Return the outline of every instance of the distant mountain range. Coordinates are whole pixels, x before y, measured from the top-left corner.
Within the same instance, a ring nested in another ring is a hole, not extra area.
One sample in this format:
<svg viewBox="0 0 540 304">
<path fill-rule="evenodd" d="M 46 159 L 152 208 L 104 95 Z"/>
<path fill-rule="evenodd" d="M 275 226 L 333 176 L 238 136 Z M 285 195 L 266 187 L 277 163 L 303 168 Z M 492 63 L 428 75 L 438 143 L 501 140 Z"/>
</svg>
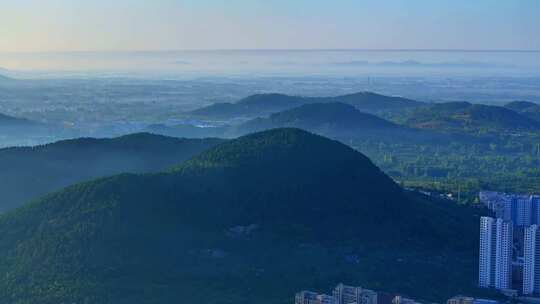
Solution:
<svg viewBox="0 0 540 304">
<path fill-rule="evenodd" d="M 106 304 L 149 303 L 289 303 L 295 291 L 303 289 L 321 289 L 342 280 L 374 289 L 397 290 L 409 295 L 439 301 L 458 293 L 475 294 L 479 210 L 443 201 L 431 201 L 424 197 L 405 192 L 363 155 L 340 143 L 296 129 L 275 129 L 222 143 L 171 169 L 158 174 L 123 174 L 72 186 L 47 196 L 0 218 L 0 272 L 0 297 L 7 303 L 102 303 Z M 149 146 L 145 144 L 129 145 L 133 151 Z"/>
<path fill-rule="evenodd" d="M 154 125 L 147 128 L 148 131 L 158 134 L 181 137 L 195 137 L 199 138 L 210 137 L 222 137 L 231 138 L 251 133 L 270 129 L 291 127 L 303 129 L 321 135 L 339 139 L 353 139 L 366 138 L 383 139 L 394 138 L 398 134 L 418 135 L 420 132 L 391 122 L 371 114 L 361 112 L 353 106 L 343 103 L 329 102 L 327 103 L 311 103 L 272 114 L 265 118 L 255 118 L 239 125 L 220 127 L 198 127 L 190 125 L 167 126 L 161 125 Z"/>
<path fill-rule="evenodd" d="M 414 128 L 444 131 L 473 132 L 524 132 L 540 131 L 540 122 L 512 110 L 506 107 L 493 106 L 477 104 L 473 104 L 466 102 L 450 102 L 446 103 L 434 104 L 428 107 L 419 108 L 408 115 L 405 124 Z"/>
<path fill-rule="evenodd" d="M 358 93 L 334 97 L 308 97 L 292 96 L 280 94 L 264 94 L 254 95 L 241 100 L 236 103 L 218 103 L 189 112 L 188 114 L 207 118 L 220 119 L 229 119 L 242 117 L 249 118 L 262 117 L 274 113 L 297 107 L 302 105 L 314 103 L 332 103 L 339 102 L 351 105 L 364 112 L 373 113 L 384 111 L 393 111 L 418 107 L 424 105 L 424 103 L 400 97 L 394 97 L 381 95 L 369 92 Z"/>
<path fill-rule="evenodd" d="M 185 160 L 223 141 L 218 139 L 178 139 L 148 134 L 134 134 L 112 139 L 97 139 L 85 138 L 63 141 L 36 147 L 12 148 L 0 149 L 0 192 L 2 196 L 0 203 L 0 212 L 4 212 L 13 208 L 17 207 L 30 200 L 72 184 L 86 180 L 126 172 L 137 173 L 159 171 Z"/>
<path fill-rule="evenodd" d="M 487 62 L 463 61 L 432 62 L 422 62 L 414 60 L 407 60 L 403 61 L 385 61 L 381 62 L 359 61 L 338 62 L 337 65 L 344 66 L 357 66 L 392 67 L 414 67 L 437 68 L 510 68 L 514 66 L 510 65 L 504 65 Z"/>
<path fill-rule="evenodd" d="M 218 137 L 231 138 L 255 132 L 277 128 L 300 128 L 314 133 L 343 141 L 373 139 L 371 140 L 398 142 L 415 142 L 419 143 L 432 142 L 448 142 L 451 138 L 442 133 L 435 134 L 429 130 L 416 129 L 394 123 L 372 114 L 362 112 L 352 105 L 339 102 L 325 102 L 323 103 L 309 103 L 290 109 L 271 114 L 267 117 L 254 118 L 238 125 L 218 127 L 198 127 L 190 125 L 167 126 L 161 125 L 150 126 L 146 131 L 158 134 L 179 137 L 195 137 L 199 138 L 210 137 Z M 462 141 L 467 139 L 464 133 L 461 137 Z M 460 138 L 452 137 L 455 141 Z"/>
<path fill-rule="evenodd" d="M 237 134 L 244 134 L 276 128 L 281 128 L 288 127 L 299 128 L 325 136 L 336 138 L 359 138 L 387 136 L 395 136 L 396 133 L 409 131 L 408 128 L 403 127 L 371 114 L 361 112 L 353 106 L 342 103 L 314 103 L 312 104 L 307 104 L 288 110 L 272 114 L 267 118 L 257 118 L 242 124 L 235 128 Z"/>
<path fill-rule="evenodd" d="M 253 126 L 256 127 L 259 125 L 263 127 L 280 127 L 288 126 L 295 127 L 318 128 L 326 124 L 333 124 L 328 127 L 335 127 L 346 132 L 347 129 L 360 128 L 373 129 L 400 128 L 395 124 L 371 114 L 361 112 L 353 106 L 343 103 L 335 103 L 322 103 L 308 104 L 273 114 L 266 118 L 259 118 L 244 124 L 245 127 Z"/>
<path fill-rule="evenodd" d="M 399 97 L 386 96 L 368 92 L 332 97 L 302 97 L 277 94 L 264 94 L 250 96 L 236 103 L 219 103 L 190 112 L 189 114 L 209 119 L 223 119 L 227 120 L 241 118 L 248 119 L 261 118 L 243 124 L 234 128 L 236 133 L 227 132 L 224 128 L 218 129 L 207 129 L 202 133 L 209 132 L 219 132 L 231 135 L 244 134 L 251 131 L 260 130 L 276 127 L 298 127 L 335 138 L 331 131 L 321 132 L 324 128 L 338 128 L 341 123 L 343 127 L 337 133 L 344 134 L 348 131 L 344 129 L 359 127 L 362 121 L 373 122 L 373 117 L 367 120 L 365 114 L 373 114 L 394 120 L 402 127 L 394 124 L 394 128 L 403 127 L 425 130 L 460 133 L 465 134 L 491 132 L 533 132 L 540 131 L 540 105 L 528 102 L 515 102 L 507 104 L 503 107 L 462 102 L 450 102 L 430 104 Z M 346 127 L 339 121 L 341 115 L 347 121 L 358 120 L 357 125 L 353 124 Z M 341 107 L 339 112 L 335 103 L 350 105 L 360 112 L 353 113 L 351 108 Z M 328 110 L 336 115 L 321 115 L 315 116 L 315 112 Z M 315 105 L 334 104 L 332 109 Z M 308 105 L 313 107 L 302 107 Z M 367 129 L 364 124 L 362 128 Z"/>
</svg>

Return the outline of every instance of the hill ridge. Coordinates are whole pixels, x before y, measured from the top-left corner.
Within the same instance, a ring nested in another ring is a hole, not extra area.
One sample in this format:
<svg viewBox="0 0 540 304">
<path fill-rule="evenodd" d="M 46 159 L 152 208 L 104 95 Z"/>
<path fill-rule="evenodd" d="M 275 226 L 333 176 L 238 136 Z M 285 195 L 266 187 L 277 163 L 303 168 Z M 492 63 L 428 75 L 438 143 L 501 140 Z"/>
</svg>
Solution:
<svg viewBox="0 0 540 304">
<path fill-rule="evenodd" d="M 15 207 L 20 206 L 27 201 L 74 183 L 103 176 L 124 172 L 144 172 L 161 170 L 178 163 L 204 150 L 222 142 L 222 139 L 188 139 L 174 138 L 146 133 L 138 133 L 114 138 L 79 138 L 30 147 L 13 147 L 0 149 L 0 191 L 3 197 L 0 207 L 0 212 L 9 210 Z M 33 185 L 29 188 L 24 190 L 21 186 L 29 183 Z"/>
<path fill-rule="evenodd" d="M 428 107 L 420 108 L 412 112 L 408 117 L 405 124 L 409 126 L 424 129 L 430 129 L 446 131 L 485 132 L 503 132 L 526 131 L 536 131 L 540 130 L 540 122 L 532 119 L 510 109 L 498 106 L 479 104 L 474 104 L 467 102 L 448 102 L 444 103 L 434 104 Z"/>
<path fill-rule="evenodd" d="M 384 285 L 388 289 L 435 299 L 454 293 L 474 290 L 476 269 L 474 265 L 477 237 L 478 221 L 473 209 L 442 202 L 434 202 L 406 193 L 362 154 L 341 143 L 302 130 L 289 128 L 271 130 L 248 135 L 215 146 L 167 172 L 151 174 L 123 174 L 72 186 L 1 217 L 0 265 L 0 296 L 8 302 L 51 304 L 70 302 L 115 304 L 188 302 L 193 303 L 287 303 L 297 289 L 325 287 L 340 278 L 373 288 Z M 359 256 L 363 263 L 350 263 L 346 256 Z M 433 292 L 424 289 L 429 282 Z M 236 227 L 253 227 L 248 231 Z M 198 292 L 206 285 L 205 293 Z"/>
<path fill-rule="evenodd" d="M 190 115 L 218 118 L 253 117 L 259 117 L 300 106 L 306 104 L 314 103 L 341 102 L 353 105 L 360 110 L 371 112 L 384 111 L 417 107 L 423 105 L 423 103 L 409 99 L 393 96 L 387 96 L 367 91 L 338 96 L 324 97 L 315 97 L 295 96 L 276 93 L 255 94 L 242 99 L 235 103 L 218 103 L 189 112 Z"/>
</svg>

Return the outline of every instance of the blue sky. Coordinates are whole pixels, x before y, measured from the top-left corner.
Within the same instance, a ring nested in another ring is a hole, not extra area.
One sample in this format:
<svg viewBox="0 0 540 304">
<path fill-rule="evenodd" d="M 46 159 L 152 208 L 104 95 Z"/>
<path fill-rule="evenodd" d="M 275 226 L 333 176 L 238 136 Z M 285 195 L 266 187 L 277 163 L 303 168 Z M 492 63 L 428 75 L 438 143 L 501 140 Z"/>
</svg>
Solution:
<svg viewBox="0 0 540 304">
<path fill-rule="evenodd" d="M 540 49 L 540 0 L 255 0 L 21 0 L 15 1 L 3 0 L 0 12 L 0 52 L 47 51 L 216 49 L 330 49 L 334 48 L 391 49 Z"/>
</svg>

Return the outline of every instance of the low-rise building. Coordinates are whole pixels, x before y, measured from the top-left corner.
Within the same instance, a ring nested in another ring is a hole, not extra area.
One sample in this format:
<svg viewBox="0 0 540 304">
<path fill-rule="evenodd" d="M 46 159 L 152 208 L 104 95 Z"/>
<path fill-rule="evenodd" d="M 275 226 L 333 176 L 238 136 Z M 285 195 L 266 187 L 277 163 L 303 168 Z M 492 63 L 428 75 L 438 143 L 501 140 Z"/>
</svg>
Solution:
<svg viewBox="0 0 540 304">
<path fill-rule="evenodd" d="M 319 294 L 317 297 L 317 304 L 335 304 L 335 300 L 333 296 L 328 295 L 324 294 Z"/>
<path fill-rule="evenodd" d="M 446 304 L 498 304 L 498 301 L 494 300 L 486 299 L 478 299 L 471 297 L 459 295 L 448 299 Z"/>
<path fill-rule="evenodd" d="M 298 293 L 297 293 L 295 297 L 295 304 L 335 304 L 334 297 L 330 295 L 324 294 L 320 294 L 316 292 L 310 291 L 302 291 Z"/>
<path fill-rule="evenodd" d="M 298 293 L 297 293 L 295 297 L 295 304 L 318 304 L 317 301 L 318 293 L 310 291 L 302 291 Z"/>
<path fill-rule="evenodd" d="M 474 302 L 474 304 L 498 304 L 499 302 L 495 300 L 485 299 L 475 299 Z"/>
<path fill-rule="evenodd" d="M 416 300 L 408 298 L 398 295 L 397 297 L 396 295 L 392 301 L 393 304 L 421 304 L 421 303 L 416 301 Z"/>
<path fill-rule="evenodd" d="M 377 293 L 371 290 L 360 287 L 349 286 L 339 283 L 333 291 L 333 296 L 336 304 L 377 304 Z"/>
<path fill-rule="evenodd" d="M 447 304 L 474 304 L 474 298 L 465 296 L 456 296 L 447 300 Z"/>
</svg>

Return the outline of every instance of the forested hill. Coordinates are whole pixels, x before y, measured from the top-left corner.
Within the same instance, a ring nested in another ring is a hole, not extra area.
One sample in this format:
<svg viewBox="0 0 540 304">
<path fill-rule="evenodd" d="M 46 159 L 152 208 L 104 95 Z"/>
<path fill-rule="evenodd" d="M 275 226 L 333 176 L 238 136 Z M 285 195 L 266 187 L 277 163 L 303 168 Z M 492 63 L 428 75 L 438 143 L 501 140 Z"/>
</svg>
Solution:
<svg viewBox="0 0 540 304">
<path fill-rule="evenodd" d="M 505 107 L 512 110 L 519 112 L 530 109 L 531 108 L 540 107 L 537 103 L 530 102 L 526 101 L 514 101 L 506 104 L 503 106 Z"/>
<path fill-rule="evenodd" d="M 504 106 L 507 108 L 513 110 L 523 115 L 535 120 L 540 121 L 540 105 L 536 103 L 524 101 L 516 101 L 508 103 Z"/>
<path fill-rule="evenodd" d="M 290 303 L 295 292 L 302 289 L 325 289 L 339 281 L 382 290 L 398 290 L 409 295 L 440 301 L 457 293 L 474 294 L 476 282 L 478 211 L 446 202 L 429 201 L 406 193 L 363 155 L 340 143 L 296 129 L 276 129 L 250 135 L 223 143 L 164 173 L 147 175 L 124 174 L 72 186 L 1 217 L 0 226 L 0 297 L 8 303 L 50 304 L 65 303 L 141 304 L 154 303 Z"/>
<path fill-rule="evenodd" d="M 417 109 L 410 114 L 406 120 L 406 124 L 412 127 L 423 129 L 429 129 L 443 131 L 454 131 L 479 133 L 490 132 L 516 132 L 529 131 L 531 132 L 540 131 L 540 122 L 527 117 L 505 107 L 493 106 L 478 104 L 473 104 L 466 102 L 451 102 L 447 103 L 443 103 Z"/>
<path fill-rule="evenodd" d="M 264 116 L 281 111 L 297 107 L 305 104 L 318 103 L 339 102 L 351 105 L 364 112 L 375 113 L 383 111 L 392 111 L 413 108 L 421 106 L 426 104 L 420 102 L 400 97 L 392 97 L 369 92 L 358 93 L 334 97 L 310 97 L 292 96 L 280 94 L 262 94 L 250 96 L 235 103 L 219 103 L 198 109 L 189 113 L 191 115 L 200 116 L 208 118 L 228 119 L 242 117 L 246 117 L 251 118 Z"/>
<path fill-rule="evenodd" d="M 310 103 L 272 114 L 268 117 L 256 118 L 237 125 L 222 127 L 199 127 L 184 125 L 170 127 L 164 126 L 152 126 L 149 130 L 161 134 L 174 136 L 203 137 L 215 136 L 220 137 L 232 138 L 251 133 L 276 128 L 298 128 L 321 135 L 336 139 L 347 141 L 354 139 L 370 139 L 396 142 L 396 139 L 410 141 L 410 140 L 419 141 L 434 137 L 426 132 L 401 126 L 371 114 L 361 112 L 353 106 L 338 102 L 326 102 L 324 103 Z"/>
<path fill-rule="evenodd" d="M 236 128 L 241 133 L 248 133 L 275 128 L 292 127 L 299 128 L 322 135 L 335 138 L 343 138 L 375 136 L 385 133 L 399 132 L 407 128 L 405 128 L 373 115 L 361 112 L 353 106 L 342 103 L 315 103 L 313 104 L 308 104 L 292 109 L 270 115 L 268 118 L 258 118 L 245 123 Z"/>
<path fill-rule="evenodd" d="M 0 192 L 2 196 L 0 203 L 0 211 L 5 211 L 21 205 L 29 200 L 69 185 L 89 179 L 126 172 L 149 172 L 162 170 L 193 156 L 223 141 L 218 139 L 177 139 L 141 133 L 110 139 L 99 139 L 85 138 L 63 141 L 36 147 L 12 148 L 0 149 Z"/>
<path fill-rule="evenodd" d="M 188 114 L 199 116 L 218 118 L 252 117 L 256 117 L 267 114 L 281 111 L 287 109 L 292 108 L 319 100 L 319 98 L 311 98 L 285 95 L 281 94 L 260 94 L 247 97 L 235 103 L 218 103 L 192 111 Z"/>
<path fill-rule="evenodd" d="M 358 93 L 340 96 L 333 98 L 335 102 L 342 102 L 354 106 L 361 111 L 371 113 L 376 113 L 386 111 L 396 111 L 421 107 L 427 105 L 425 103 L 406 98 L 394 96 L 389 96 L 378 94 L 371 92 L 361 92 Z"/>
</svg>

